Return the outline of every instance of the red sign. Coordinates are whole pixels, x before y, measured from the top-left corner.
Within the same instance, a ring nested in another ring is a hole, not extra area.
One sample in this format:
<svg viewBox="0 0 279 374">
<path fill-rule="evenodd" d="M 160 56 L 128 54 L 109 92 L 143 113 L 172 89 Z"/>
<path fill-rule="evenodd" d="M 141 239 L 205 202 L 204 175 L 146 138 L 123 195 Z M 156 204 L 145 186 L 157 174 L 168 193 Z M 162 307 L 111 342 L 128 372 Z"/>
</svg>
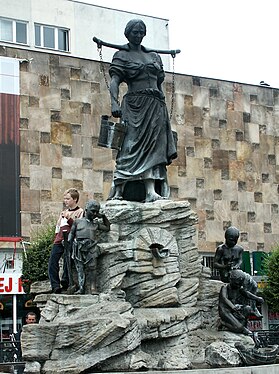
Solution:
<svg viewBox="0 0 279 374">
<path fill-rule="evenodd" d="M 0 294 L 25 294 L 22 283 L 21 274 L 17 273 L 0 273 Z"/>
</svg>

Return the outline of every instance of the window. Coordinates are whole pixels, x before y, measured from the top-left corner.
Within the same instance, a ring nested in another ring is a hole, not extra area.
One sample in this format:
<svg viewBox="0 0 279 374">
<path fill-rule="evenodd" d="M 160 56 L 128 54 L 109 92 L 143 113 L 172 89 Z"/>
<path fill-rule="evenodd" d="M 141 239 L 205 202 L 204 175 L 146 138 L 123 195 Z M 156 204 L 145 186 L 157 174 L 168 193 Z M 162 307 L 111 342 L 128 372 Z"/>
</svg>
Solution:
<svg viewBox="0 0 279 374">
<path fill-rule="evenodd" d="M 27 44 L 27 22 L 8 19 L 0 18 L 0 39 L 1 41 L 10 42 L 14 43 Z"/>
<path fill-rule="evenodd" d="M 212 254 L 208 255 L 203 255 L 203 259 L 202 264 L 206 267 L 210 268 L 211 270 L 211 278 L 214 279 L 220 279 L 218 270 L 214 268 L 214 255 L 210 255 Z"/>
<path fill-rule="evenodd" d="M 61 28 L 50 26 L 35 24 L 35 46 L 63 51 L 69 51 L 69 30 Z"/>
</svg>

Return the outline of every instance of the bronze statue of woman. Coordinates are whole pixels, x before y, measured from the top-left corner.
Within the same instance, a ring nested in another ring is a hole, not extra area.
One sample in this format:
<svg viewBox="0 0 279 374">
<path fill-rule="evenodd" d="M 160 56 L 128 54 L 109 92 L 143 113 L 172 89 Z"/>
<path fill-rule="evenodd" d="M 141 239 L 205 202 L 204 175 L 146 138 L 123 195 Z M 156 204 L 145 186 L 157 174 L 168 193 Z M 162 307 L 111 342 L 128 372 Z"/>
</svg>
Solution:
<svg viewBox="0 0 279 374">
<path fill-rule="evenodd" d="M 150 202 L 169 197 L 169 188 L 167 180 L 167 167 L 177 156 L 176 145 L 170 123 L 162 86 L 165 76 L 161 59 L 158 53 L 144 48 L 141 43 L 146 33 L 146 26 L 142 20 L 135 19 L 128 22 L 124 33 L 129 43 L 114 54 L 109 71 L 111 79 L 110 87 L 111 103 L 111 110 L 113 117 L 120 118 L 127 123 L 127 131 L 122 146 L 117 155 L 112 188 L 109 199 L 121 199 Z M 122 82 L 127 83 L 127 91 L 120 106 L 119 100 L 119 87 Z"/>
</svg>

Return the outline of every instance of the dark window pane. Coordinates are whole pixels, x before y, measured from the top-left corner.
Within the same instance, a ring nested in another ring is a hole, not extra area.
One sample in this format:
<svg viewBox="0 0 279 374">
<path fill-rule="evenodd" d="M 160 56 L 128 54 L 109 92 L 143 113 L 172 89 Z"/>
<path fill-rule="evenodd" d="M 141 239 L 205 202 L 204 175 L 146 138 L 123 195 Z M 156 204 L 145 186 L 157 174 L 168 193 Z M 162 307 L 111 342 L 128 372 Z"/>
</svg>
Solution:
<svg viewBox="0 0 279 374">
<path fill-rule="evenodd" d="M 35 25 L 35 45 L 37 46 L 41 46 L 41 27 L 39 25 Z"/>
<path fill-rule="evenodd" d="M 1 20 L 0 23 L 0 34 L 1 40 L 6 41 L 13 41 L 12 28 L 12 21 L 5 20 Z"/>
<path fill-rule="evenodd" d="M 58 49 L 60 50 L 67 51 L 69 50 L 68 45 L 68 30 L 58 29 Z"/>
<path fill-rule="evenodd" d="M 22 43 L 27 44 L 27 25 L 24 23 L 17 22 L 16 25 L 16 42 L 18 43 Z"/>
<path fill-rule="evenodd" d="M 55 48 L 54 30 L 54 28 L 48 27 L 43 27 L 44 33 L 43 38 L 44 36 L 44 47 L 49 48 Z"/>
</svg>

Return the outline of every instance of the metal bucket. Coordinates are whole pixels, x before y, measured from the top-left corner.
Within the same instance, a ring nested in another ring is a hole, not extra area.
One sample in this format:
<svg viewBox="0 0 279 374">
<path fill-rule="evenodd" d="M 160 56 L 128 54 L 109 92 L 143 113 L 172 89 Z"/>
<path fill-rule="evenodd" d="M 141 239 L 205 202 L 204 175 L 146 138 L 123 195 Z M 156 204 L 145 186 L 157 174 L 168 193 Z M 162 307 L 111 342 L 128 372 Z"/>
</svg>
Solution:
<svg viewBox="0 0 279 374">
<path fill-rule="evenodd" d="M 98 141 L 98 145 L 103 147 L 108 148 L 119 150 L 120 150 L 125 136 L 127 124 L 123 121 L 117 122 L 108 121 L 109 117 L 109 116 L 105 115 L 101 115 L 101 123 L 99 137 Z"/>
</svg>

